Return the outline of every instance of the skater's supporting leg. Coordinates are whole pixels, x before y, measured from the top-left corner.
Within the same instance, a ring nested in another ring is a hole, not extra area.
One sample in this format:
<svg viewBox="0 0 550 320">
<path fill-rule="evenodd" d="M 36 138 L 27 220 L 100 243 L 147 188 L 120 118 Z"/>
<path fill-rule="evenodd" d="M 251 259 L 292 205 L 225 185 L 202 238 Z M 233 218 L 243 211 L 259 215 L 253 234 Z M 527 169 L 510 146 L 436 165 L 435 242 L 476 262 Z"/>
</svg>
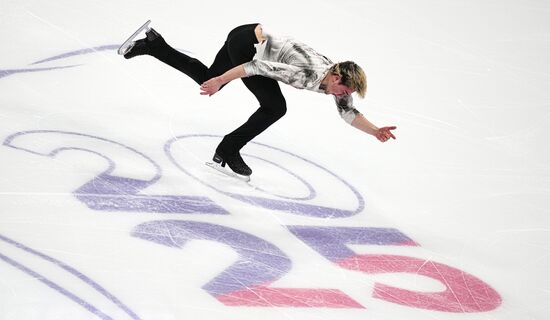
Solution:
<svg viewBox="0 0 550 320">
<path fill-rule="evenodd" d="M 286 113 L 286 101 L 280 89 L 278 82 L 275 80 L 260 76 L 252 76 L 241 80 L 256 97 L 260 103 L 260 107 L 245 123 L 235 130 L 224 137 L 217 149 L 217 153 L 221 155 L 228 155 L 237 154 L 242 147 L 256 136 L 262 132 L 279 119 Z M 227 47 L 227 51 L 231 60 L 234 65 L 239 65 L 246 62 L 251 61 L 256 52 L 254 46 L 258 41 L 254 30 L 257 24 L 251 24 L 238 27 L 231 31 L 226 42 Z"/>
<path fill-rule="evenodd" d="M 285 115 L 287 109 L 285 99 L 280 89 L 278 82 L 275 80 L 260 76 L 252 76 L 254 77 L 244 78 L 243 81 L 247 87 L 256 97 L 260 103 L 260 107 L 245 123 L 235 130 L 224 137 L 217 149 L 217 153 L 223 156 L 238 153 L 243 146 L 278 120 Z"/>
</svg>

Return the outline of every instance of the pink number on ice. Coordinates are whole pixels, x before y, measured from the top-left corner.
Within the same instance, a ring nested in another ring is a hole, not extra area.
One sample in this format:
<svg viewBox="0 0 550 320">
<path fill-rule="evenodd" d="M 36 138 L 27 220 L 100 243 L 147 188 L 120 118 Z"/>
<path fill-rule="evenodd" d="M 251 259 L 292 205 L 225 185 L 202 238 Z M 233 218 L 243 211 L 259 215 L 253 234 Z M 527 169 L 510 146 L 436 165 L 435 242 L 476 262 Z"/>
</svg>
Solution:
<svg viewBox="0 0 550 320">
<path fill-rule="evenodd" d="M 366 254 L 362 255 L 355 254 L 347 245 L 354 244 L 383 245 L 416 246 L 416 243 L 396 229 L 371 228 L 331 227 L 292 226 L 288 229 L 299 238 L 328 259 L 343 268 L 370 274 L 389 273 L 408 273 L 421 275 L 439 281 L 446 289 L 441 292 L 421 292 L 403 289 L 379 283 L 375 283 L 373 297 L 395 303 L 412 307 L 425 309 L 460 313 L 489 311 L 494 309 L 500 305 L 501 299 L 497 292 L 486 283 L 470 274 L 441 263 L 403 256 Z"/>
</svg>

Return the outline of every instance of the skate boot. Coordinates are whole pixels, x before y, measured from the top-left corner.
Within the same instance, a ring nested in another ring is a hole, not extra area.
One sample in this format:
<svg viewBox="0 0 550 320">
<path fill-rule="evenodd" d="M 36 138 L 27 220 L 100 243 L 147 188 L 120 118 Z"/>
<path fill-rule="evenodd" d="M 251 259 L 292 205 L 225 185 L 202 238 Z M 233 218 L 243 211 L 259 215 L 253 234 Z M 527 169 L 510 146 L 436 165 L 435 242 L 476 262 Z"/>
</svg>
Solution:
<svg viewBox="0 0 550 320">
<path fill-rule="evenodd" d="M 142 39 L 133 42 L 127 50 L 123 58 L 130 59 L 136 56 L 149 54 L 151 51 L 151 47 L 154 43 L 158 42 L 162 39 L 161 35 L 152 28 L 150 28 L 146 33 L 146 37 Z"/>
<path fill-rule="evenodd" d="M 246 181 L 250 181 L 250 176 L 252 172 L 251 168 L 246 164 L 239 153 L 238 151 L 235 155 L 228 156 L 224 155 L 222 156 L 218 150 L 217 150 L 213 158 L 214 163 L 218 164 L 219 166 L 223 167 L 227 164 L 231 170 L 232 170 L 236 177 L 242 180 Z"/>
</svg>

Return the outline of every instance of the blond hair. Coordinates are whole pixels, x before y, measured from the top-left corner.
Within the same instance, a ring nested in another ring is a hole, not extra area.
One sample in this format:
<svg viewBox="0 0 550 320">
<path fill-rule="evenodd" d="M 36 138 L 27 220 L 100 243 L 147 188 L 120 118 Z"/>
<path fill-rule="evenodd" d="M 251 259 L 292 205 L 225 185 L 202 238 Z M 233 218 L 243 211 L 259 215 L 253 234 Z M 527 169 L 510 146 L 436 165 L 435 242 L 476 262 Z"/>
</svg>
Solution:
<svg viewBox="0 0 550 320">
<path fill-rule="evenodd" d="M 330 68 L 330 73 L 337 75 L 341 77 L 341 84 L 345 85 L 355 90 L 360 97 L 364 98 L 367 88 L 367 83 L 366 76 L 364 72 L 360 66 L 355 63 L 351 61 L 346 61 L 335 64 Z"/>
</svg>

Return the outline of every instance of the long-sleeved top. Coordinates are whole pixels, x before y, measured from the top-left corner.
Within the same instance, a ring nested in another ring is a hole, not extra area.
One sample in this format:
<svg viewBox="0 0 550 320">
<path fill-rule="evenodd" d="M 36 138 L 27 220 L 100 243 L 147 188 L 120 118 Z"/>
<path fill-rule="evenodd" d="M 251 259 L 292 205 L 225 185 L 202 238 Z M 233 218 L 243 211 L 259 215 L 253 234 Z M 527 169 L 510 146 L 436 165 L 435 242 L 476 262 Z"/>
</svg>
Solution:
<svg viewBox="0 0 550 320">
<path fill-rule="evenodd" d="M 266 40 L 256 45 L 256 54 L 251 61 L 244 64 L 243 66 L 247 76 L 260 75 L 285 83 L 299 89 L 304 89 L 321 93 L 326 93 L 320 86 L 322 81 L 328 73 L 330 68 L 335 64 L 332 61 L 323 55 L 318 53 L 307 45 L 291 38 L 283 37 L 277 37 L 267 32 L 263 28 L 263 35 Z M 338 112 L 344 121 L 350 124 L 360 112 L 353 105 L 353 99 L 351 95 L 343 95 L 338 97 L 334 96 Z"/>
</svg>

